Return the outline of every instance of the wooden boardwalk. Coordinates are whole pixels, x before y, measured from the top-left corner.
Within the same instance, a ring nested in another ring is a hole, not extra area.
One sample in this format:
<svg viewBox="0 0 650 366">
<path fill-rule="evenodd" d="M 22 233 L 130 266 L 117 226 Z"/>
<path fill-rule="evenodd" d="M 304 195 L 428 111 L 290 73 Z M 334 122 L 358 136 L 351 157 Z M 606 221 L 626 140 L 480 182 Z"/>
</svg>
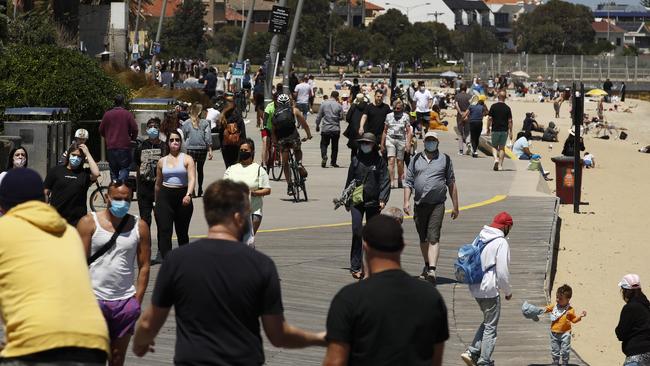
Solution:
<svg viewBox="0 0 650 366">
<path fill-rule="evenodd" d="M 459 246 L 472 240 L 480 229 L 498 212 L 506 210 L 514 217 L 514 228 L 510 234 L 513 299 L 502 303 L 502 311 L 494 360 L 499 365 L 544 365 L 550 363 L 549 338 L 550 323 L 547 317 L 537 323 L 522 317 L 520 309 L 524 300 L 540 305 L 545 304 L 544 281 L 546 274 L 547 257 L 554 219 L 555 198 L 510 197 L 495 204 L 463 211 L 458 219 L 452 222 L 447 215 L 443 228 L 438 288 L 446 302 L 449 314 L 450 338 L 445 347 L 444 365 L 464 365 L 459 356 L 471 340 L 482 318 L 477 305 L 465 285 L 457 284 L 453 279 L 453 260 Z M 314 331 L 324 330 L 327 313 L 331 299 L 341 287 L 353 281 L 347 270 L 349 264 L 350 226 L 265 233 L 258 235 L 258 249 L 271 256 L 277 264 L 281 279 L 286 319 L 292 324 Z M 173 313 L 156 340 L 156 352 L 138 360 L 129 352 L 127 365 L 157 365 L 172 364 L 175 333 Z M 325 349 L 281 350 L 273 347 L 265 340 L 267 365 L 321 365 Z M 408 219 L 404 223 L 407 245 L 402 260 L 404 269 L 415 276 L 421 271 L 422 261 L 413 220 Z M 585 365 L 576 356 L 572 355 L 572 365 Z M 151 281 L 156 280 L 157 265 L 152 272 Z"/>
</svg>

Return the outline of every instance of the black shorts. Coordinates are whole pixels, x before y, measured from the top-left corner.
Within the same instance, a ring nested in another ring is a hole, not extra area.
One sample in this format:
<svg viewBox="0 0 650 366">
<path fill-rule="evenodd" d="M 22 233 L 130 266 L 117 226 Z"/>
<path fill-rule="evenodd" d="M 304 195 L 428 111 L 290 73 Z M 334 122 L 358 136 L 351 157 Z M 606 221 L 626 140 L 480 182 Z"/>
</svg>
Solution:
<svg viewBox="0 0 650 366">
<path fill-rule="evenodd" d="M 256 110 L 264 110 L 264 94 L 254 94 L 253 99 L 254 97 L 254 103 Z"/>
<path fill-rule="evenodd" d="M 430 118 L 430 113 L 428 112 L 416 112 L 416 120 L 418 123 L 423 122 L 428 122 Z"/>
</svg>

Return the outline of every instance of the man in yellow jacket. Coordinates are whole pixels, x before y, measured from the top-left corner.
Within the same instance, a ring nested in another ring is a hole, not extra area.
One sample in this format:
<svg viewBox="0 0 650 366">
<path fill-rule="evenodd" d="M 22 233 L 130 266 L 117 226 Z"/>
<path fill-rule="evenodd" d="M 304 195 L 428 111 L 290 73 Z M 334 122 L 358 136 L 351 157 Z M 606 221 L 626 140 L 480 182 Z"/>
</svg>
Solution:
<svg viewBox="0 0 650 366">
<path fill-rule="evenodd" d="M 35 171 L 26 168 L 9 170 L 0 186 L 0 268 L 0 311 L 6 327 L 6 344 L 0 355 L 3 361 L 13 361 L 12 365 L 25 365 L 74 362 L 78 365 L 105 365 L 109 347 L 107 326 L 92 291 L 83 246 L 75 228 L 67 224 L 54 208 L 44 203 L 44 192 L 42 179 Z"/>
</svg>

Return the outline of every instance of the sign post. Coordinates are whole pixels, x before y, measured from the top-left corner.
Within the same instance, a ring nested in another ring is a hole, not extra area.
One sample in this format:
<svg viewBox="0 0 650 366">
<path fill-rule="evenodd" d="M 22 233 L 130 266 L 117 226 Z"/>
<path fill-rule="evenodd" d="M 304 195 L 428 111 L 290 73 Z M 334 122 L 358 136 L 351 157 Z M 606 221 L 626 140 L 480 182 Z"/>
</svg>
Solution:
<svg viewBox="0 0 650 366">
<path fill-rule="evenodd" d="M 289 24 L 290 12 L 288 7 L 273 5 L 272 11 L 269 23 L 269 32 L 275 34 L 279 34 L 284 35 L 287 33 Z"/>
</svg>

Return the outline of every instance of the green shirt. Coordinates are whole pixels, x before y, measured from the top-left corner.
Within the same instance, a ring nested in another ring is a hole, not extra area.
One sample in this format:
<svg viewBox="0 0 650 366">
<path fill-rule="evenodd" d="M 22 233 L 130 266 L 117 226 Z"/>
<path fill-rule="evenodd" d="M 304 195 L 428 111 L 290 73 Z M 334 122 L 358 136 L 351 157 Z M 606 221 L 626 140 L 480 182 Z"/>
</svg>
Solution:
<svg viewBox="0 0 650 366">
<path fill-rule="evenodd" d="M 272 122 L 275 111 L 275 104 L 272 102 L 265 107 L 264 113 L 268 115 L 266 122 L 265 128 L 269 130 L 270 132 L 272 129 Z"/>
</svg>

